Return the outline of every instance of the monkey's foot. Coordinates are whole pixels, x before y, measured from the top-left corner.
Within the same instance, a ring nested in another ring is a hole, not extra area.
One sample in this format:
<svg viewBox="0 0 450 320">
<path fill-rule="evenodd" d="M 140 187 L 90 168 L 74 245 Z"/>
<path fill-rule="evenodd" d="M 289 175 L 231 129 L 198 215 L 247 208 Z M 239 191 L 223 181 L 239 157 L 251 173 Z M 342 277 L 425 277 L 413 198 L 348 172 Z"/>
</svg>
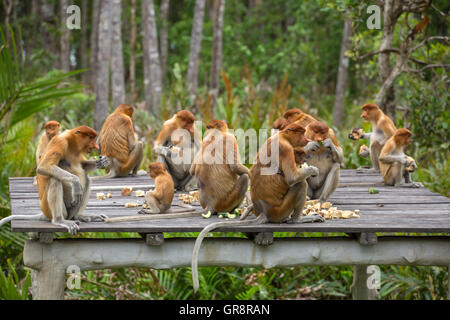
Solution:
<svg viewBox="0 0 450 320">
<path fill-rule="evenodd" d="M 108 218 L 107 216 L 102 214 L 98 215 L 94 214 L 83 214 L 78 217 L 78 220 L 82 222 L 101 222 L 106 221 L 104 220 Z"/>
<path fill-rule="evenodd" d="M 416 182 L 412 182 L 410 183 L 401 183 L 393 186 L 397 187 L 412 188 L 420 188 L 424 186 L 420 183 Z"/>
<path fill-rule="evenodd" d="M 300 217 L 297 221 L 293 221 L 291 222 L 289 219 L 288 223 L 305 223 L 321 222 L 325 222 L 325 219 L 319 214 L 310 214 L 312 215 L 304 216 Z"/>
<path fill-rule="evenodd" d="M 67 230 L 72 236 L 76 234 L 79 230 L 79 221 L 62 220 L 61 222 L 53 222 L 54 225 L 57 225 L 66 228 Z"/>
<path fill-rule="evenodd" d="M 138 214 L 157 214 L 162 213 L 159 210 L 157 211 L 149 209 L 140 209 L 142 210 L 138 211 Z"/>
</svg>

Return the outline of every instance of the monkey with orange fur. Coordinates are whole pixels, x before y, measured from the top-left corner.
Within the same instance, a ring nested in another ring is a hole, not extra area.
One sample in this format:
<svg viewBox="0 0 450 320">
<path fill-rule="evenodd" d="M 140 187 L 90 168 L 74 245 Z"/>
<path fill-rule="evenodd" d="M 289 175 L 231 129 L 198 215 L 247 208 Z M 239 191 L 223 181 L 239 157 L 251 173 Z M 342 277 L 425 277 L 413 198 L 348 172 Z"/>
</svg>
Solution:
<svg viewBox="0 0 450 320">
<path fill-rule="evenodd" d="M 297 108 L 293 108 L 288 110 L 284 113 L 283 117 L 288 120 L 289 123 L 294 123 L 294 122 L 305 128 L 308 124 L 312 122 L 317 121 L 315 118 Z"/>
<path fill-rule="evenodd" d="M 201 137 L 194 125 L 195 117 L 189 110 L 181 110 L 170 119 L 165 121 L 159 134 L 154 143 L 153 151 L 157 156 L 157 161 L 163 163 L 169 173 L 172 177 L 176 189 L 187 191 L 191 191 L 197 188 L 197 179 L 189 174 L 190 167 L 195 156 L 201 146 Z"/>
<path fill-rule="evenodd" d="M 45 129 L 41 136 L 40 142 L 37 148 L 36 153 L 36 165 L 38 165 L 40 161 L 42 155 L 45 151 L 47 147 L 48 144 L 52 138 L 60 133 L 60 126 L 59 122 L 55 121 L 49 121 L 45 123 L 44 128 Z M 37 177 L 35 176 L 33 180 L 33 185 L 37 185 Z"/>
<path fill-rule="evenodd" d="M 134 109 L 129 105 L 123 104 L 118 106 L 112 114 L 108 116 L 103 125 L 98 138 L 98 142 L 100 147 L 101 155 L 108 157 L 110 164 L 106 169 L 108 175 L 93 178 L 96 179 L 104 178 L 127 177 L 130 173 L 135 177 L 143 158 L 144 146 L 143 142 L 137 140 L 134 130 L 132 120 Z"/>
<path fill-rule="evenodd" d="M 97 135 L 96 131 L 86 126 L 82 126 L 71 130 L 67 130 L 59 135 L 52 138 L 41 158 L 37 169 L 38 193 L 43 214 L 33 215 L 16 215 L 8 217 L 0 221 L 0 226 L 11 220 L 33 220 L 50 219 L 52 224 L 63 227 L 72 235 L 76 234 L 79 230 L 78 222 L 99 222 L 104 221 L 106 215 L 87 214 L 83 212 L 89 199 L 90 189 L 90 180 L 88 173 L 97 168 L 102 168 L 108 165 L 108 159 L 104 158 L 100 160 L 87 160 L 86 155 L 92 152 L 93 148 L 98 149 L 95 139 Z"/>
<path fill-rule="evenodd" d="M 416 162 L 412 158 L 405 155 L 404 150 L 411 142 L 411 133 L 408 129 L 402 128 L 395 131 L 395 133 L 386 143 L 381 151 L 379 159 L 380 163 L 380 169 L 383 180 L 386 185 L 394 186 L 411 187 L 416 188 L 421 187 L 421 184 L 411 181 L 410 172 L 414 172 L 417 168 Z"/>
<path fill-rule="evenodd" d="M 317 167 L 319 171 L 319 175 L 308 178 L 308 196 L 312 199 L 319 199 L 319 201 L 326 201 L 331 194 L 335 191 L 338 185 L 340 176 L 340 167 L 343 161 L 343 151 L 332 131 L 324 122 L 314 121 L 307 126 L 305 136 L 311 141 L 306 145 L 305 150 L 307 152 L 306 161 L 309 165 Z"/>
<path fill-rule="evenodd" d="M 257 161 L 250 170 L 251 188 L 251 197 L 253 204 L 253 211 L 257 218 L 250 220 L 245 220 L 246 214 L 241 215 L 241 221 L 229 221 L 213 223 L 204 228 L 198 237 L 195 243 L 192 258 L 192 274 L 194 291 L 198 290 L 199 285 L 198 278 L 198 257 L 202 241 L 208 232 L 221 227 L 256 225 L 267 223 L 279 223 L 283 222 L 290 223 L 323 222 L 323 216 L 317 215 L 301 217 L 306 200 L 307 192 L 307 184 L 306 179 L 319 173 L 317 168 L 311 166 L 305 169 L 298 167 L 295 161 L 297 151 L 297 159 L 301 161 L 304 153 L 297 148 L 305 146 L 308 142 L 304 135 L 306 129 L 296 124 L 290 124 L 283 130 L 270 137 L 259 150 L 257 157 Z M 281 168 L 281 173 L 276 170 L 271 174 L 270 169 L 274 163 L 269 162 L 276 161 L 275 169 Z M 272 150 L 272 146 L 278 149 L 278 155 Z M 264 168 L 270 170 L 264 173 Z"/>
<path fill-rule="evenodd" d="M 199 193 L 199 201 L 203 208 L 209 211 L 216 212 L 231 212 L 241 204 L 245 196 L 249 182 L 249 169 L 241 164 L 238 147 L 236 139 L 232 134 L 227 132 L 228 127 L 224 121 L 218 120 L 212 120 L 207 126 L 207 131 L 200 150 L 197 154 L 190 169 L 190 174 L 198 179 Z"/>
<path fill-rule="evenodd" d="M 147 206 L 150 208 L 143 213 L 163 213 L 168 210 L 171 206 L 173 200 L 174 194 L 174 184 L 171 175 L 167 171 L 163 164 L 159 162 L 153 162 L 149 167 L 149 174 L 151 178 L 155 180 L 155 189 L 152 191 L 148 191 L 145 196 Z"/>
<path fill-rule="evenodd" d="M 45 151 L 47 147 L 48 144 L 52 138 L 60 133 L 60 123 L 56 121 L 49 121 L 47 122 L 46 122 L 44 127 L 45 131 L 40 140 L 40 142 L 36 151 L 36 164 L 38 165 L 42 155 Z"/>
<path fill-rule="evenodd" d="M 380 168 L 379 159 L 380 153 L 387 140 L 394 135 L 396 128 L 392 120 L 386 115 L 383 112 L 376 104 L 369 103 L 364 105 L 363 104 L 361 118 L 372 123 L 372 133 L 364 133 L 363 129 L 355 128 L 349 135 L 349 139 L 358 140 L 362 138 L 370 140 L 369 152 L 365 151 L 359 154 L 363 157 L 370 156 L 373 167 L 367 170 L 370 172 L 379 172 Z M 359 168 L 358 171 L 364 171 L 368 169 Z"/>
</svg>

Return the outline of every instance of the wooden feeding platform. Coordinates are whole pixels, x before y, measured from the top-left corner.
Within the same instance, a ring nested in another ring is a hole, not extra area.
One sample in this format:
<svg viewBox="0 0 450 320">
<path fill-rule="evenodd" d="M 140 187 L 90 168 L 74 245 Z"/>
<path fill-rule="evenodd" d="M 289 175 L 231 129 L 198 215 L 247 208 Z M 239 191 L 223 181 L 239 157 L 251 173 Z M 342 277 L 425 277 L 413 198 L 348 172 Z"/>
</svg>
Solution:
<svg viewBox="0 0 450 320">
<path fill-rule="evenodd" d="M 397 188 L 384 186 L 379 174 L 362 174 L 352 170 L 341 170 L 340 186 L 328 200 L 340 210 L 360 210 L 360 218 L 327 220 L 323 223 L 289 224 L 266 224 L 258 226 L 236 226 L 217 229 L 216 232 L 227 231 L 253 233 L 256 239 L 267 241 L 252 241 L 246 238 L 206 238 L 199 255 L 199 266 L 250 266 L 270 268 L 280 266 L 313 265 L 354 265 L 353 299 L 373 299 L 377 297 L 376 288 L 368 288 L 369 265 L 421 265 L 450 267 L 450 199 L 424 188 Z M 33 233 L 34 238 L 26 242 L 24 250 L 24 264 L 33 269 L 33 298 L 38 299 L 64 299 L 66 272 L 75 265 L 81 271 L 125 267 L 143 267 L 161 269 L 190 266 L 195 238 L 164 238 L 164 232 L 200 232 L 206 225 L 219 220 L 217 216 L 205 220 L 199 213 L 203 211 L 198 202 L 192 202 L 193 206 L 200 215 L 183 218 L 113 223 L 80 223 L 80 232 L 138 232 L 146 238 L 121 239 L 85 238 L 53 239 L 54 232 L 65 232 L 65 230 L 46 221 L 11 221 L 12 231 Z M 154 182 L 147 176 L 99 180 L 92 182 L 92 189 L 86 212 L 106 215 L 110 217 L 136 216 L 141 207 L 125 208 L 125 204 L 131 202 L 142 204 L 145 198 L 132 196 L 121 196 L 122 187 L 128 186 L 145 191 L 153 188 Z M 10 178 L 11 213 L 35 215 L 41 212 L 36 186 L 32 185 L 32 178 Z M 343 233 L 339 236 L 273 238 L 273 232 L 310 232 Z M 98 201 L 96 193 L 111 193 L 113 197 Z M 172 208 L 177 210 L 180 203 L 178 191 L 175 195 Z M 369 194 L 369 188 L 376 188 L 379 193 Z M 421 233 L 412 237 L 408 233 Z"/>
<path fill-rule="evenodd" d="M 248 226 L 221 228 L 216 231 L 269 232 L 279 231 L 300 232 L 337 232 L 350 233 L 373 232 L 409 232 L 432 233 L 450 233 L 450 199 L 424 188 L 399 188 L 383 186 L 381 176 L 374 174 L 361 174 L 353 170 L 342 170 L 339 187 L 328 200 L 341 210 L 360 210 L 360 218 L 327 220 L 323 223 L 301 224 L 269 224 L 261 226 Z M 131 202 L 142 204 L 146 199 L 142 197 L 138 198 L 134 197 L 134 192 L 129 196 L 121 196 L 121 189 L 126 186 L 132 186 L 134 190 L 149 190 L 154 187 L 154 181 L 147 176 L 125 178 L 98 180 L 92 182 L 92 190 L 85 213 L 105 214 L 110 217 L 133 216 L 142 208 L 125 208 L 125 204 Z M 215 216 L 209 219 L 199 217 L 115 223 L 80 223 L 80 232 L 135 232 L 144 233 L 167 232 L 192 232 L 201 231 L 204 226 L 219 219 Z M 10 193 L 12 214 L 37 214 L 41 212 L 36 186 L 32 185 L 32 178 L 10 178 Z M 65 232 L 64 228 L 55 226 L 45 221 L 17 221 L 12 221 L 12 230 L 19 232 Z M 112 193 L 112 197 L 104 200 L 99 200 L 95 197 L 97 192 Z M 180 210 L 177 205 L 181 203 L 176 192 L 172 208 Z M 199 212 L 203 210 L 198 202 L 193 202 L 192 206 Z M 380 192 L 376 194 L 369 194 L 369 187 L 375 188 Z"/>
</svg>

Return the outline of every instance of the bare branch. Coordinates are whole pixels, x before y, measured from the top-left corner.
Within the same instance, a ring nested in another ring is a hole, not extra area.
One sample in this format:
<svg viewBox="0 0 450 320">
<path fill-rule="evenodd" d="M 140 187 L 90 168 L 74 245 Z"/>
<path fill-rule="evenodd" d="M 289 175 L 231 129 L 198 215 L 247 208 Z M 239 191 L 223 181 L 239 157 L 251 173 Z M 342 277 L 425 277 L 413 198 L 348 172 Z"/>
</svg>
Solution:
<svg viewBox="0 0 450 320">
<path fill-rule="evenodd" d="M 449 44 L 449 40 L 450 38 L 446 36 L 433 36 L 425 39 L 420 43 L 418 45 L 411 49 L 411 52 L 415 51 L 420 48 L 422 47 L 429 42 L 433 40 L 443 40 L 448 46 Z"/>
<path fill-rule="evenodd" d="M 407 69 L 407 72 L 420 73 L 428 69 L 435 68 L 450 68 L 450 64 L 429 64 L 424 67 L 420 69 Z"/>
<path fill-rule="evenodd" d="M 436 8 L 434 4 L 431 4 L 431 7 L 435 10 L 441 15 L 444 17 L 447 17 L 447 14 L 446 14 L 438 9 L 439 8 Z"/>
<path fill-rule="evenodd" d="M 366 54 L 362 56 L 356 57 L 359 61 L 360 60 L 376 55 L 377 55 L 381 53 L 393 53 L 400 54 L 401 52 L 399 49 L 395 48 L 388 48 L 380 50 L 379 50 L 372 52 Z"/>
</svg>

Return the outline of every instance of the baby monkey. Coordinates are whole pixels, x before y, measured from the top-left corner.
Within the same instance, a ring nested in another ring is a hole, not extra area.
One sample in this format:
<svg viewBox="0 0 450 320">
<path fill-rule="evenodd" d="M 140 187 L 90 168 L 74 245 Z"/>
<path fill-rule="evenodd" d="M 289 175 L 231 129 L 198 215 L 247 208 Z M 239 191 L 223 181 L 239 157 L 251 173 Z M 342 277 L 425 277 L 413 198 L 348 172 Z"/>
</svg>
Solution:
<svg viewBox="0 0 450 320">
<path fill-rule="evenodd" d="M 404 153 L 404 149 L 412 142 L 410 138 L 412 134 L 408 129 L 402 128 L 395 131 L 395 133 L 386 143 L 382 149 L 379 158 L 381 174 L 386 185 L 395 186 L 411 187 L 416 188 L 421 187 L 422 185 L 411 180 L 410 173 L 416 171 L 417 166 L 413 158 L 409 157 Z"/>
<path fill-rule="evenodd" d="M 148 209 L 141 213 L 163 213 L 167 211 L 171 206 L 174 196 L 174 183 L 172 177 L 168 172 L 165 167 L 161 162 L 153 162 L 149 167 L 149 174 L 151 178 L 155 180 L 155 189 L 152 191 L 147 191 L 145 196 Z"/>
</svg>

